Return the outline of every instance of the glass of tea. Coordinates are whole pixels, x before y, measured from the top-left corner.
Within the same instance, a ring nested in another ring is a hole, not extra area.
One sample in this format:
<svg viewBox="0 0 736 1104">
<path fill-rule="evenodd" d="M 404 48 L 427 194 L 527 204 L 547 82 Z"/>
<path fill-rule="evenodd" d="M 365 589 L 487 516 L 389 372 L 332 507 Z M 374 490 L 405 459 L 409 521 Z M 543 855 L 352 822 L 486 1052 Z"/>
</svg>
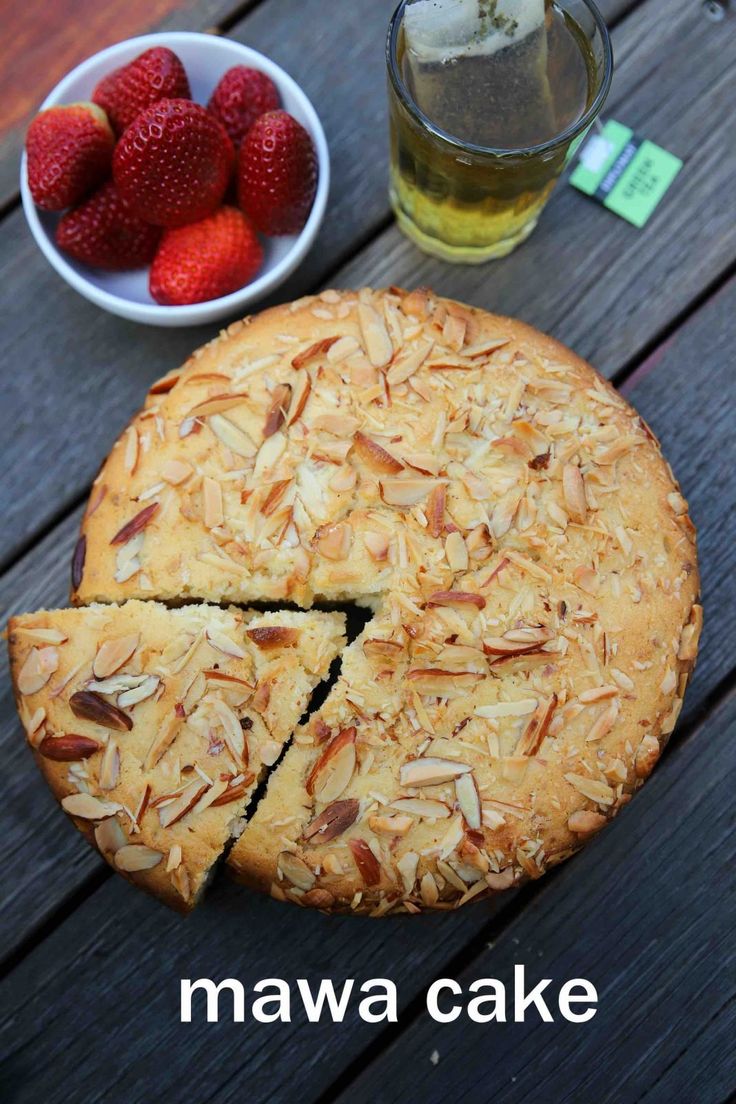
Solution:
<svg viewBox="0 0 736 1104">
<path fill-rule="evenodd" d="M 400 227 L 422 250 L 450 261 L 477 263 L 508 254 L 531 234 L 554 185 L 600 111 L 609 89 L 613 65 L 610 40 L 602 15 L 590 0 L 402 0 L 391 21 L 387 44 L 391 156 L 390 163 L 390 197 Z"/>
</svg>

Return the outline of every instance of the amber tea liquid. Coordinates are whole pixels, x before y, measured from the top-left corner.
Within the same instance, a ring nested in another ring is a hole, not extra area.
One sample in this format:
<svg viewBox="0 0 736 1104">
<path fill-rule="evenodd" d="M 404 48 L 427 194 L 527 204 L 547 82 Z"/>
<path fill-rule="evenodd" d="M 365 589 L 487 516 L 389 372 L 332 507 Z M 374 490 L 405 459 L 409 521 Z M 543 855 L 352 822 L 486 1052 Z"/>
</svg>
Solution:
<svg viewBox="0 0 736 1104">
<path fill-rule="evenodd" d="M 506 255 L 531 232 L 570 151 L 570 142 L 557 143 L 544 152 L 530 149 L 552 141 L 585 116 L 601 85 L 590 41 L 569 13 L 555 3 L 546 2 L 543 22 L 522 38 L 485 53 L 469 50 L 450 58 L 423 57 L 410 50 L 403 23 L 395 42 L 395 64 L 408 98 L 390 86 L 391 166 L 391 199 L 401 227 L 425 250 L 447 259 L 471 262 Z M 478 0 L 479 19 L 492 19 L 495 5 Z"/>
</svg>

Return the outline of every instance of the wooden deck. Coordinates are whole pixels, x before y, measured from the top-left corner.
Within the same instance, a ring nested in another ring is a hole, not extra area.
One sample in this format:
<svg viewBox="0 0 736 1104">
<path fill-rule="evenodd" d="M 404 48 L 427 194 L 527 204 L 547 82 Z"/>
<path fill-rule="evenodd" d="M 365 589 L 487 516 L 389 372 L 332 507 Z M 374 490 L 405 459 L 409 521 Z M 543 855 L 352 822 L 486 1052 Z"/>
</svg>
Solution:
<svg viewBox="0 0 736 1104">
<path fill-rule="evenodd" d="M 3 809 L 2 980 L 0 1098 L 20 1104 L 149 1104 L 153 1101 L 376 1104 L 468 1098 L 491 1104 L 726 1104 L 736 1092 L 733 1038 L 736 1030 L 736 799 L 736 501 L 734 412 L 736 405 L 736 8 L 725 2 L 719 21 L 697 0 L 608 0 L 601 4 L 613 30 L 617 69 L 606 112 L 679 155 L 686 165 L 645 231 L 636 230 L 562 184 L 530 241 L 504 262 L 476 268 L 452 267 L 418 253 L 393 226 L 387 202 L 383 39 L 394 0 L 250 0 L 157 0 L 149 4 L 55 5 L 48 25 L 38 3 L 15 6 L 0 53 L 5 103 L 0 119 L 0 304 L 4 351 L 0 610 L 3 614 L 66 603 L 69 563 L 82 504 L 97 465 L 154 378 L 173 367 L 213 330 L 161 331 L 120 321 L 83 301 L 52 272 L 29 237 L 15 191 L 23 124 L 58 74 L 103 44 L 154 27 L 218 29 L 273 56 L 306 88 L 323 120 L 332 151 L 334 177 L 328 215 L 317 245 L 279 299 L 330 285 L 430 284 L 442 293 L 527 320 L 573 346 L 619 385 L 659 435 L 698 525 L 705 617 L 700 659 L 676 733 L 655 775 L 629 811 L 579 856 L 541 881 L 494 902 L 447 915 L 379 921 L 325 917 L 251 895 L 220 876 L 203 906 L 185 923 L 116 878 L 64 819 L 32 766 L 14 708 L 5 670 L 0 681 L 0 734 L 6 791 Z M 230 977 L 249 985 L 262 978 L 392 978 L 401 994 L 398 1024 L 370 1026 L 350 1010 L 343 1024 L 308 1024 L 299 1010 L 291 1024 L 179 1023 L 179 978 Z M 519 961 L 530 979 L 590 977 L 600 993 L 600 1011 L 589 1024 L 437 1024 L 425 1011 L 425 991 L 436 977 L 510 979 Z M 71 38 L 62 16 L 97 13 Z M 18 49 L 39 60 L 18 69 Z"/>
</svg>

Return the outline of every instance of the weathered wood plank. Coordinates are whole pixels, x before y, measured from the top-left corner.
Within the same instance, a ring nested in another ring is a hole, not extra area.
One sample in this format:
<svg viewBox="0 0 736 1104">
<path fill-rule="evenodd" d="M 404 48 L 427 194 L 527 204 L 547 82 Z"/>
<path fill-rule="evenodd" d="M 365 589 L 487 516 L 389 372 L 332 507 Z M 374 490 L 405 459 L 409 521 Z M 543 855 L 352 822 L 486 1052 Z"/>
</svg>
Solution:
<svg viewBox="0 0 736 1104">
<path fill-rule="evenodd" d="M 5 373 L 4 423 L 11 428 L 4 457 L 8 477 L 0 493 L 0 511 L 5 522 L 0 536 L 0 563 L 4 563 L 80 494 L 93 476 L 102 456 L 140 403 L 150 381 L 179 363 L 195 346 L 213 335 L 213 328 L 175 331 L 143 327 L 117 319 L 84 301 L 49 268 L 28 233 L 21 210 L 4 220 L 0 252 L 0 313 L 4 319 L 4 364 L 18 368 Z M 303 0 L 297 20 L 293 0 L 274 0 L 256 8 L 231 34 L 275 58 L 302 83 L 323 120 L 333 154 L 330 208 L 317 244 L 285 295 L 296 295 L 317 283 L 386 216 L 384 153 L 386 141 L 383 36 L 394 0 L 377 0 L 369 5 L 341 4 L 337 10 L 319 0 Z M 309 47 L 305 49 L 302 28 L 309 27 Z"/>
<path fill-rule="evenodd" d="M 667 3 L 644 3 L 620 26 L 613 39 L 618 65 L 606 114 L 624 122 L 683 158 L 685 165 L 668 194 L 643 231 L 634 228 L 565 184 L 557 187 L 535 233 L 515 254 L 494 265 L 459 268 L 423 255 L 392 226 L 340 272 L 337 282 L 340 286 L 397 284 L 428 286 L 492 310 L 517 316 L 555 334 L 609 376 L 627 363 L 729 265 L 736 253 L 736 222 L 732 215 L 731 188 L 736 168 L 736 148 L 722 136 L 721 123 L 729 115 L 736 64 L 736 15 L 717 23 L 707 18 L 702 6 L 682 0 Z"/>
<path fill-rule="evenodd" d="M 114 319 L 77 297 L 46 265 L 29 236 L 19 211 L 6 220 L 0 250 L 0 310 L 9 321 L 5 336 L 6 362 L 23 366 L 23 372 L 9 374 L 5 399 L 7 420 L 14 428 L 7 454 L 8 493 L 0 496 L 0 508 L 6 523 L 0 535 L 0 562 L 6 562 L 82 491 L 111 442 L 139 402 L 146 384 L 176 363 L 212 330 L 160 332 Z M 295 278 L 279 294 L 284 300 L 316 285 L 387 219 L 385 90 L 383 49 L 384 31 L 394 0 L 380 0 L 369 5 L 340 5 L 338 11 L 318 0 L 306 0 L 299 8 L 299 25 L 311 28 L 308 50 L 294 33 L 294 0 L 271 0 L 257 8 L 230 33 L 273 56 L 303 84 L 322 116 L 334 158 L 330 209 L 318 242 Z M 346 269 L 339 281 L 427 282 L 426 261 L 393 232 L 359 264 Z M 470 271 L 440 266 L 431 273 L 440 288 L 493 304 L 499 273 L 513 273 L 516 257 L 501 266 L 473 270 L 474 285 L 467 285 Z M 578 195 L 569 225 L 593 238 L 603 232 L 603 248 L 618 251 L 631 230 Z M 552 268 L 569 292 L 588 265 L 586 240 L 579 251 L 562 222 L 557 231 L 565 262 Z M 656 42 L 651 19 L 642 25 L 637 16 L 626 20 L 616 35 L 617 48 L 625 57 L 641 36 L 651 52 L 636 65 L 654 64 Z M 548 268 L 533 261 L 523 280 L 526 292 L 515 304 L 518 313 L 529 314 L 533 300 L 548 298 Z M 703 214 L 694 192 L 683 205 L 696 227 Z M 553 329 L 560 309 L 558 287 L 553 308 L 539 319 Z M 624 88 L 634 83 L 623 62 L 617 79 Z M 601 271 L 601 256 L 585 278 L 595 282 Z M 383 248 L 396 262 L 376 269 Z M 642 110 L 651 110 L 653 89 L 649 88 Z M 714 170 L 707 184 L 716 188 L 720 175 Z M 692 36 L 693 28 L 679 22 L 680 33 Z M 645 9 L 651 13 L 659 4 L 650 0 Z M 591 313 L 591 326 L 596 329 L 599 315 Z M 581 350 L 593 344 L 587 332 Z M 704 133 L 713 133 L 710 119 Z M 697 36 L 692 49 L 702 48 Z"/>
<path fill-rule="evenodd" d="M 650 783 L 646 798 L 637 798 L 629 812 L 552 880 L 491 947 L 469 963 L 456 978 L 465 991 L 473 979 L 495 976 L 512 992 L 514 963 L 526 964 L 527 990 L 544 978 L 553 978 L 552 993 L 566 980 L 579 976 L 594 982 L 600 1004 L 595 1018 L 581 1025 L 564 1021 L 555 1007 L 556 1023 L 542 1023 L 533 1012 L 525 1023 L 474 1023 L 464 1016 L 452 1023 L 438 1024 L 426 1012 L 337 1099 L 343 1104 L 391 1104 L 408 1099 L 437 1099 L 437 1086 L 451 1087 L 456 1099 L 471 1098 L 482 1077 L 484 1099 L 500 1104 L 545 1104 L 550 1101 L 649 1102 L 653 1104 L 722 1104 L 736 1089 L 732 1044 L 736 1021 L 736 955 L 731 934 L 736 920 L 736 884 L 731 874 L 736 856 L 734 829 L 736 822 L 729 772 L 736 770 L 736 697 L 734 693 L 672 757 Z M 213 1097 L 220 1104 L 235 1098 L 225 1091 Z M 435 1048 L 440 1056 L 436 1068 L 429 1060 Z M 631 841 L 636 837 L 643 844 L 632 854 Z"/>
<path fill-rule="evenodd" d="M 56 0 L 52 5 L 40 0 L 20 4 L 5 4 L 3 14 L 3 35 L 0 41 L 0 190 L 0 209 L 17 196 L 19 161 L 27 126 L 39 105 L 54 85 L 71 69 L 90 55 L 121 40 L 157 29 L 202 30 L 213 27 L 242 5 L 235 0 L 128 0 L 124 4 L 100 3 L 96 0 Z"/>
<path fill-rule="evenodd" d="M 35 1090 L 56 1099 L 51 1080 L 83 1095 L 89 1075 L 74 1042 L 67 1058 L 61 1056 L 92 1007 L 99 1020 L 86 1041 L 107 1055 L 108 1039 L 132 1031 L 134 1044 L 155 1054 L 174 1053 L 177 979 L 182 976 L 221 978 L 233 974 L 246 982 L 262 977 L 391 977 L 397 981 L 404 1002 L 412 998 L 470 938 L 482 931 L 492 913 L 482 906 L 448 918 L 424 918 L 409 929 L 401 921 L 381 923 L 299 916 L 299 952 L 294 963 L 294 918 L 288 908 L 255 898 L 220 881 L 203 907 L 184 925 L 111 878 L 10 976 L 6 1001 L 11 1008 L 21 1003 L 14 1035 L 20 1071 L 31 1052 L 29 1040 L 36 1030 L 48 1033 L 49 1065 L 40 1070 Z M 640 376 L 630 395 L 648 417 L 668 453 L 685 462 L 690 452 L 704 452 L 702 463 L 680 464 L 683 484 L 700 525 L 708 633 L 696 680 L 687 699 L 685 722 L 691 721 L 722 676 L 736 645 L 736 626 L 719 577 L 732 578 L 736 487 L 725 483 L 716 496 L 708 458 L 720 457 L 727 472 L 734 449 L 732 430 L 721 408 L 731 372 L 727 352 L 736 339 L 736 280 L 694 317 Z M 145 1090 L 174 1097 L 194 1064 L 212 1089 L 232 1075 L 233 1093 L 243 1082 L 244 1065 L 254 1100 L 286 1094 L 296 1069 L 306 1096 L 316 1096 L 376 1035 L 377 1030 L 351 1018 L 339 1031 L 339 1058 L 335 1054 L 336 1030 L 308 1027 L 249 1028 L 247 1054 L 243 1049 L 243 1028 L 220 1025 L 215 1048 L 208 1028 L 194 1026 L 186 1040 L 192 1048 L 188 1073 L 146 1057 L 139 1076 L 154 1077 Z M 70 891 L 79 875 L 72 862 L 81 862 L 87 874 L 96 862 L 75 834 L 49 818 L 37 829 L 30 825 L 27 810 L 41 798 L 43 789 L 5 705 L 2 745 L 15 798 L 7 825 L 6 880 L 18 888 L 5 924 L 6 944 L 55 905 L 63 882 Z M 39 546 L 9 586 L 11 606 L 61 601 L 66 584 L 66 558 L 60 566 L 61 535 Z M 659 848 L 627 814 L 594 845 L 598 862 L 607 864 L 610 838 L 613 862 L 624 845 L 630 863 L 652 864 Z M 695 385 L 702 413 L 699 432 L 708 433 L 708 439 L 690 435 Z M 688 771 L 692 791 L 702 789 L 698 759 Z M 649 807 L 652 782 L 633 808 L 642 812 Z M 694 349 L 703 368 L 703 380 L 692 380 Z M 699 736 L 703 765 L 710 763 L 714 752 Z M 69 959 L 76 934 L 86 933 L 79 955 Z M 706 821 L 694 816 L 688 822 L 694 839 Z M 139 962 L 140 974 L 130 977 L 130 959 Z M 105 957 L 105 978 L 99 977 L 99 960 Z M 675 761 L 667 776 L 681 776 Z M 64 552 L 72 547 L 67 525 Z M 125 1088 L 137 1099 L 132 1081 Z"/>
</svg>

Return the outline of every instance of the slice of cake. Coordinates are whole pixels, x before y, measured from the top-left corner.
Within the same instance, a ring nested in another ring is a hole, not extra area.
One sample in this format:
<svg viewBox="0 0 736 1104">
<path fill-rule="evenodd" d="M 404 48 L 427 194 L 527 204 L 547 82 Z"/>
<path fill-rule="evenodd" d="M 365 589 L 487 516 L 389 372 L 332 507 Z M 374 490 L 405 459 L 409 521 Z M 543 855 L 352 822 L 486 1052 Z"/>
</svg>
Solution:
<svg viewBox="0 0 736 1104">
<path fill-rule="evenodd" d="M 342 614 L 289 611 L 270 613 L 196 605 L 171 610 L 158 603 L 131 601 L 121 605 L 95 605 L 74 610 L 41 611 L 12 618 L 9 627 L 9 652 L 18 708 L 37 763 L 63 808 L 113 868 L 178 910 L 193 907 L 215 862 L 236 833 L 257 784 L 276 761 L 305 709 L 315 686 L 328 675 L 330 664 L 345 644 Z"/>
</svg>

